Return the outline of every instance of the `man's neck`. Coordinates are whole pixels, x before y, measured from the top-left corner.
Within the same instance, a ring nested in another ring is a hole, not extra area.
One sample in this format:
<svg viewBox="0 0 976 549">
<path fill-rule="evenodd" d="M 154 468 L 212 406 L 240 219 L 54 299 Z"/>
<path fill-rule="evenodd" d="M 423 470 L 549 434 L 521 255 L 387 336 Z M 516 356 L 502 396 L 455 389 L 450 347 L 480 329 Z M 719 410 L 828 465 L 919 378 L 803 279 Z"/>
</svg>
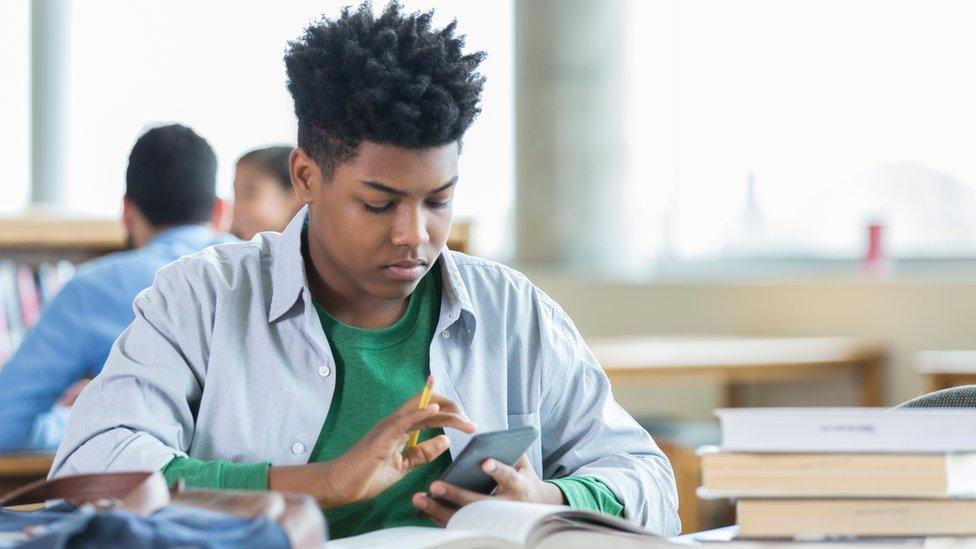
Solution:
<svg viewBox="0 0 976 549">
<path fill-rule="evenodd" d="M 343 277 L 331 267 L 326 258 L 320 257 L 309 251 L 311 247 L 308 243 L 308 232 L 303 237 L 303 258 L 309 286 L 313 299 L 336 319 L 345 324 L 359 328 L 372 329 L 384 328 L 390 326 L 400 319 L 407 309 L 409 298 L 398 300 L 379 299 L 362 293 L 349 283 L 343 284 Z"/>
<path fill-rule="evenodd" d="M 193 226 L 206 227 L 206 224 L 201 224 L 188 223 L 184 224 L 175 224 L 156 226 L 145 224 L 132 231 L 130 235 L 134 247 L 140 248 L 148 244 L 162 233 L 173 228 L 183 226 Z"/>
<path fill-rule="evenodd" d="M 394 301 L 373 299 L 349 299 L 325 284 L 317 274 L 313 274 L 310 283 L 312 294 L 317 303 L 324 308 L 335 318 L 345 324 L 359 328 L 372 329 L 384 328 L 392 325 L 400 319 L 407 309 L 409 298 Z"/>
</svg>

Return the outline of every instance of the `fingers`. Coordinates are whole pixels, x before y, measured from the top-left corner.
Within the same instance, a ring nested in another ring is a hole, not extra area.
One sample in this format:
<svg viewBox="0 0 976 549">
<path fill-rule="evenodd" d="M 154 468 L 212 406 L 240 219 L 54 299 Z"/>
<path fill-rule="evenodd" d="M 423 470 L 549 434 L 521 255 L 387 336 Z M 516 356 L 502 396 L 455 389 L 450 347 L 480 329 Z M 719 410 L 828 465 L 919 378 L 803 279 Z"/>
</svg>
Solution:
<svg viewBox="0 0 976 549">
<path fill-rule="evenodd" d="M 531 463 L 528 458 L 526 454 L 523 454 L 519 459 L 514 466 L 515 470 L 520 472 L 524 469 L 532 470 Z"/>
<path fill-rule="evenodd" d="M 395 413 L 387 417 L 376 426 L 363 441 L 374 448 L 379 455 L 386 455 L 392 451 L 400 452 L 410 433 L 423 429 L 451 427 L 466 433 L 473 433 L 478 427 L 456 413 L 441 412 L 438 404 L 434 403 L 423 409 Z M 423 456 L 417 456 L 419 460 Z"/>
<path fill-rule="evenodd" d="M 438 404 L 432 404 L 422 410 L 418 410 L 400 415 L 391 427 L 399 434 L 405 434 L 419 429 L 451 427 L 467 433 L 472 433 L 476 430 L 477 426 L 455 413 L 441 412 Z"/>
<path fill-rule="evenodd" d="M 448 522 L 457 509 L 451 507 L 435 500 L 423 493 L 418 493 L 413 496 L 412 501 L 414 507 L 430 517 L 437 525 L 442 527 L 446 526 Z"/>
<path fill-rule="evenodd" d="M 482 464 L 482 470 L 490 476 L 498 483 L 498 492 L 511 491 L 517 491 L 522 478 L 518 471 L 514 468 L 492 459 L 486 459 Z"/>
<path fill-rule="evenodd" d="M 438 404 L 443 411 L 454 413 L 459 413 L 460 410 L 456 403 L 452 400 L 436 393 L 432 393 L 429 402 L 431 404 Z M 422 393 L 418 393 L 399 407 L 398 412 L 406 412 L 418 409 Z"/>
<path fill-rule="evenodd" d="M 460 409 L 458 405 L 452 400 L 448 398 L 438 394 L 432 394 L 431 396 L 430 403 L 437 403 L 443 411 L 454 413 L 460 413 Z"/>
<path fill-rule="evenodd" d="M 437 498 L 451 502 L 459 507 L 488 498 L 489 496 L 468 490 L 440 481 L 435 481 L 430 488 L 430 493 Z"/>
<path fill-rule="evenodd" d="M 402 454 L 408 470 L 412 469 L 417 466 L 432 462 L 434 460 L 449 448 L 449 438 L 445 435 L 440 435 L 425 441 L 412 448 L 407 449 Z"/>
</svg>

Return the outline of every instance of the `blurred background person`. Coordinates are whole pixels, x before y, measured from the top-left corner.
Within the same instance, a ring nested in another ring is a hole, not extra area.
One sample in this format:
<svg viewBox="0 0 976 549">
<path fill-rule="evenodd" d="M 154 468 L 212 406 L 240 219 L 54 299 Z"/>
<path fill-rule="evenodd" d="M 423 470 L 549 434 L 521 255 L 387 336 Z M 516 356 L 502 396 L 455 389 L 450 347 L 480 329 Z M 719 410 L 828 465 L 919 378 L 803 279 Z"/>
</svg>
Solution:
<svg viewBox="0 0 976 549">
<path fill-rule="evenodd" d="M 157 270 L 171 261 L 214 244 L 234 240 L 230 236 L 213 231 L 223 214 L 223 202 L 215 196 L 217 160 L 210 143 L 185 125 L 169 125 L 151 129 L 138 138 L 129 155 L 121 220 L 131 249 L 110 254 L 83 264 L 76 275 L 61 289 L 26 336 L 22 344 L 0 372 L 0 453 L 56 449 L 74 401 L 89 379 L 99 373 L 114 341 L 133 320 L 132 302 L 138 293 L 151 284 Z"/>
<path fill-rule="evenodd" d="M 242 155 L 237 161 L 234 182 L 234 194 L 233 217 L 231 232 L 240 238 L 248 240 L 258 233 L 264 231 L 282 231 L 287 224 L 300 208 L 301 204 L 293 190 L 289 174 L 288 162 L 292 147 L 288 146 L 274 146 L 252 150 Z"/>
</svg>

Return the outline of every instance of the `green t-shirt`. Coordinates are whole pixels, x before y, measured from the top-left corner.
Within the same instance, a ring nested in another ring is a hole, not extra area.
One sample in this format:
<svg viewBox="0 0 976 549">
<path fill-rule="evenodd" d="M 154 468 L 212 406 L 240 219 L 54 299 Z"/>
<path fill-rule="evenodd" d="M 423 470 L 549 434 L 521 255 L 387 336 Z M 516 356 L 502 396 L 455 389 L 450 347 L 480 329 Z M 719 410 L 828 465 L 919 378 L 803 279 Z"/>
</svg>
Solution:
<svg viewBox="0 0 976 549">
<path fill-rule="evenodd" d="M 390 327 L 379 329 L 363 329 L 343 324 L 316 303 L 316 309 L 331 347 L 336 364 L 336 387 L 328 414 L 310 458 L 310 463 L 331 460 L 345 452 L 379 422 L 420 391 L 429 373 L 429 349 L 439 318 L 441 291 L 440 272 L 435 268 L 423 278 L 411 297 L 405 315 Z M 409 525 L 433 526 L 432 522 L 418 513 L 410 502 L 415 492 L 425 492 L 451 462 L 450 453 L 446 452 L 431 463 L 417 468 L 400 481 L 370 500 L 324 511 L 332 539 L 369 532 L 381 528 Z M 268 488 L 268 463 L 232 463 L 220 460 L 206 461 L 190 458 L 175 458 L 164 467 L 163 473 L 170 484 L 182 478 L 188 487 L 263 490 Z M 570 506 L 620 516 L 624 508 L 606 485 L 592 477 L 567 477 L 548 481 L 559 487 Z M 420 442 L 442 433 L 440 429 L 421 431 Z"/>
<path fill-rule="evenodd" d="M 411 296 L 405 314 L 393 325 L 380 329 L 361 329 L 341 323 L 320 306 L 316 307 L 336 362 L 336 387 L 328 415 L 311 456 L 311 461 L 328 461 L 343 454 L 377 424 L 422 390 L 429 371 L 429 347 L 438 322 L 441 295 L 439 274 L 436 269 L 422 279 Z M 433 481 L 440 477 L 451 461 L 448 451 L 434 461 L 412 471 L 403 479 L 371 499 L 324 511 L 330 527 L 330 538 L 345 537 L 388 527 L 410 525 L 434 526 L 428 518 L 420 516 L 410 501 L 414 493 L 426 490 Z M 442 433 L 441 429 L 421 431 L 420 442 Z"/>
</svg>

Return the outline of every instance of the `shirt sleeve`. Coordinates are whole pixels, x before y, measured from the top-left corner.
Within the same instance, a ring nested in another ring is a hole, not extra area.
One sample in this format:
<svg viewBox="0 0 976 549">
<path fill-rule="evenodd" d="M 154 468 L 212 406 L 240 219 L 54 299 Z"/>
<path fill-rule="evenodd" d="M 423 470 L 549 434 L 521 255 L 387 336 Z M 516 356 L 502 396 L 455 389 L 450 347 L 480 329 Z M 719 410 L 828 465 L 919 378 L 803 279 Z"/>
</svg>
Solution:
<svg viewBox="0 0 976 549">
<path fill-rule="evenodd" d="M 24 340 L 14 355 L 0 370 L 0 453 L 30 450 L 51 450 L 56 447 L 64 425 L 43 420 L 42 415 L 49 411 L 63 392 L 74 382 L 86 376 L 91 371 L 87 324 L 86 293 L 89 289 L 83 279 L 76 277 L 68 282 L 45 309 L 37 323 L 28 331 Z M 57 432 L 48 432 L 51 426 L 58 427 Z"/>
<path fill-rule="evenodd" d="M 558 479 L 551 479 L 547 481 L 557 486 L 561 491 L 569 506 L 574 509 L 592 511 L 623 518 L 624 507 L 617 499 L 613 492 L 604 484 L 593 477 L 577 476 L 571 476 Z"/>
<path fill-rule="evenodd" d="M 673 536 L 680 532 L 680 521 L 677 512 L 677 493 L 673 472 L 669 462 L 650 436 L 613 398 L 609 380 L 567 315 L 555 304 L 544 298 L 540 313 L 538 336 L 542 346 L 540 365 L 543 382 L 540 404 L 541 459 L 543 478 L 588 477 L 597 479 L 611 491 L 622 505 L 627 519 L 658 535 Z"/>
<path fill-rule="evenodd" d="M 169 486 L 174 484 L 182 478 L 186 487 L 193 488 L 224 489 L 260 491 L 268 489 L 269 462 L 255 463 L 233 463 L 219 460 L 207 461 L 185 457 L 177 457 L 172 460 L 161 470 Z"/>
<path fill-rule="evenodd" d="M 188 277 L 171 267 L 158 270 L 153 286 L 138 295 L 133 304 L 134 320 L 115 342 L 104 367 L 77 399 L 53 464 L 50 478 L 72 474 L 140 470 L 160 470 L 176 457 L 186 457 L 195 431 L 195 410 L 199 405 L 209 348 L 209 327 L 204 319 L 213 318 L 213 303 L 194 294 Z"/>
</svg>

